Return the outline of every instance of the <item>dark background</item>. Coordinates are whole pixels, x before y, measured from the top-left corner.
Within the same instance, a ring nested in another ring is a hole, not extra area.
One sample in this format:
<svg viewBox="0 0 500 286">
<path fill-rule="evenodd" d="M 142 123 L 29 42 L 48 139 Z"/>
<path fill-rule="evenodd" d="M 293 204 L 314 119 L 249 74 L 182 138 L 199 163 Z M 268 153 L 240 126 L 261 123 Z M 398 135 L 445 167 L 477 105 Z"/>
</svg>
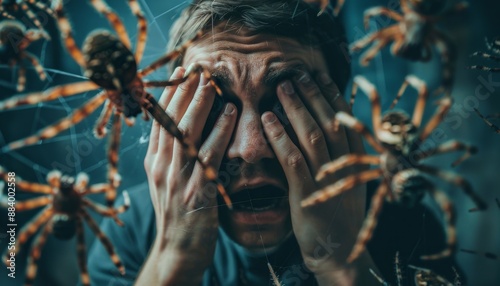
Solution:
<svg viewBox="0 0 500 286">
<path fill-rule="evenodd" d="M 489 204 L 489 209 L 484 212 L 468 213 L 473 204 L 460 190 L 445 184 L 438 185 L 451 197 L 456 207 L 459 247 L 500 255 L 500 209 L 494 201 L 500 194 L 498 189 L 500 161 L 500 134 L 496 134 L 475 115 L 473 108 L 478 108 L 485 114 L 500 113 L 500 75 L 485 72 L 466 70 L 467 66 L 479 63 L 497 64 L 469 57 L 472 52 L 479 50 L 486 51 L 484 39 L 500 35 L 500 3 L 493 1 L 471 1 L 468 11 L 442 21 L 439 25 L 448 32 L 458 46 L 457 74 L 453 92 L 455 104 L 445 121 L 439 127 L 446 135 L 430 144 L 452 139 L 462 140 L 479 147 L 480 153 L 454 169 L 471 181 L 475 189 Z M 0 164 L 27 180 L 44 183 L 46 174 L 55 168 L 70 174 L 85 172 L 91 177 L 91 183 L 104 182 L 106 177 L 106 141 L 93 138 L 92 131 L 98 111 L 91 117 L 53 139 L 47 140 L 43 143 L 0 155 Z M 414 74 L 427 81 L 432 90 L 438 86 L 441 72 L 439 57 L 428 63 L 410 63 L 401 59 L 394 59 L 386 47 L 372 62 L 367 69 L 358 66 L 358 54 L 352 56 L 353 74 L 363 74 L 377 86 L 382 98 L 383 111 L 387 109 L 406 75 Z M 24 137 L 66 115 L 71 109 L 79 106 L 96 93 L 90 92 L 65 99 L 0 113 L 0 146 Z M 44 24 L 54 40 L 50 42 L 39 41 L 28 49 L 39 57 L 47 69 L 49 80 L 40 82 L 32 69 L 28 70 L 27 91 L 39 90 L 60 84 L 82 80 L 80 69 L 62 47 L 51 19 Z M 37 285 L 75 285 L 79 279 L 76 258 L 75 240 L 61 241 L 50 236 L 43 250 L 38 272 Z M 139 0 L 149 23 L 149 37 L 146 51 L 141 68 L 164 53 L 170 26 L 188 2 L 176 0 L 165 1 Z M 149 137 L 150 124 L 138 119 L 134 128 L 124 127 L 122 131 L 122 145 L 120 151 L 120 172 L 123 178 L 120 191 L 146 180 L 143 163 Z M 457 258 L 468 277 L 470 285 L 500 285 L 500 262 L 465 253 L 458 253 Z M 87 34 L 97 28 L 109 29 L 107 21 L 93 10 L 87 1 L 65 1 L 67 12 L 73 24 L 77 42 L 80 46 Z M 362 12 L 369 7 L 379 5 L 390 7 L 398 6 L 399 1 L 348 0 L 341 14 L 350 42 L 366 34 L 362 22 Z M 4 65 L 0 65 L 0 100 L 13 95 L 17 79 L 15 72 Z M 16 280 L 8 278 L 5 267 L 0 267 L 0 285 L 21 285 L 23 280 L 27 245 L 24 250 L 16 256 Z M 123 17 L 133 43 L 136 35 L 136 22 L 124 0 L 107 2 Z M 353 112 L 366 123 L 370 123 L 370 111 L 366 96 L 359 94 Z M 0 250 L 5 249 L 7 241 L 6 230 L 6 211 L 0 210 Z M 417 94 L 410 90 L 403 98 L 398 106 L 411 111 Z M 457 157 L 445 155 L 431 160 L 434 165 L 448 169 L 451 161 Z M 38 210 L 18 213 L 16 219 L 19 226 L 25 224 Z M 389 23 L 385 18 L 371 23 L 371 31 Z M 95 237 L 86 227 L 86 239 L 89 246 Z M 33 196 L 18 192 L 15 199 L 22 201 Z M 428 103 L 426 110 L 427 119 L 434 111 L 434 104 Z M 161 70 L 150 77 L 159 79 L 163 78 L 166 71 Z M 437 211 L 430 198 L 423 201 Z M 103 203 L 103 196 L 97 195 L 91 198 Z M 485 87 L 484 82 L 494 82 L 490 87 Z M 117 281 L 110 281 L 109 285 L 115 285 Z M 492 96 L 480 96 L 486 92 Z"/>
</svg>

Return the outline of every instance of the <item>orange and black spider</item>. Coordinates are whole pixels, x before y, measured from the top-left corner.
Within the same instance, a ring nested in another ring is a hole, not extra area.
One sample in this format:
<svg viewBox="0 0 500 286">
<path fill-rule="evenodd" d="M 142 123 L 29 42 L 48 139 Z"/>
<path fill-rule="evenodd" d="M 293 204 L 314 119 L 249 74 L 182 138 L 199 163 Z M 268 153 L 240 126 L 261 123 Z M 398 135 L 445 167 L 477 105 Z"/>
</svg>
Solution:
<svg viewBox="0 0 500 286">
<path fill-rule="evenodd" d="M 32 10 L 32 6 L 33 6 L 51 16 L 54 16 L 54 11 L 49 7 L 41 1 L 33 0 L 0 0 L 0 16 L 10 19 L 15 19 L 14 15 L 18 14 L 20 11 L 24 12 L 30 21 L 40 30 L 44 30 L 43 25 Z M 45 34 L 46 38 L 49 39 L 51 38 L 47 35 L 49 34 Z M 56 0 L 61 1 L 63 0 Z"/>
<path fill-rule="evenodd" d="M 500 37 L 496 37 L 491 43 L 486 39 L 485 39 L 488 50 L 494 54 L 490 54 L 483 52 L 476 52 L 471 55 L 472 56 L 477 56 L 498 62 L 500 62 Z M 497 68 L 493 67 L 486 66 L 480 65 L 474 65 L 467 68 L 472 69 L 474 69 L 492 72 L 500 72 L 500 67 Z"/>
<path fill-rule="evenodd" d="M 53 233 L 56 238 L 64 240 L 70 239 L 76 235 L 78 243 L 77 247 L 78 261 L 81 274 L 82 285 L 90 285 L 86 262 L 86 252 L 84 238 L 84 232 L 82 220 L 86 221 L 89 227 L 103 244 L 111 259 L 122 275 L 125 274 L 125 269 L 111 242 L 100 229 L 98 225 L 85 208 L 88 208 L 103 216 L 112 217 L 118 225 L 124 224 L 116 215 L 127 210 L 130 204 L 130 200 L 126 191 L 123 192 L 124 198 L 124 205 L 114 208 L 105 207 L 86 198 L 83 196 L 106 192 L 110 188 L 110 184 L 102 184 L 88 185 L 89 179 L 86 174 L 81 173 L 75 178 L 63 175 L 58 171 L 52 171 L 47 176 L 48 185 L 28 182 L 16 177 L 16 188 L 27 192 L 46 195 L 21 202 L 15 202 L 15 211 L 24 211 L 44 207 L 42 211 L 19 231 L 14 248 L 7 248 L 2 260 L 9 266 L 9 258 L 16 255 L 24 244 L 41 228 L 41 232 L 36 237 L 31 248 L 26 272 L 25 285 L 33 285 L 37 270 L 37 264 L 41 254 L 41 250 L 49 234 Z M 8 172 L 0 166 L 0 178 L 8 182 Z M 0 204 L 4 206 L 9 206 L 9 202 L 4 199 Z"/>
<path fill-rule="evenodd" d="M 457 174 L 419 163 L 424 159 L 435 155 L 457 151 L 465 151 L 464 155 L 451 165 L 457 165 L 477 151 L 476 148 L 455 140 L 451 140 L 426 150 L 421 149 L 422 144 L 443 119 L 451 106 L 452 102 L 450 97 L 446 97 L 440 101 L 438 110 L 424 128 L 420 128 L 426 101 L 429 95 L 427 87 L 423 81 L 413 76 L 408 76 L 401 90 L 404 91 L 407 85 L 413 86 L 419 94 L 412 118 L 403 111 L 389 111 L 382 118 L 379 95 L 375 87 L 362 76 L 355 76 L 353 87 L 353 94 L 357 91 L 358 86 L 369 97 L 372 107 L 372 118 L 375 137 L 358 119 L 344 112 L 337 113 L 335 117 L 339 123 L 360 133 L 379 155 L 347 154 L 323 166 L 315 177 L 318 181 L 323 179 L 326 175 L 356 164 L 373 165 L 378 165 L 378 168 L 351 175 L 338 181 L 334 184 L 316 192 L 302 202 L 303 208 L 320 203 L 349 190 L 355 185 L 364 183 L 378 178 L 382 179 L 380 185 L 373 198 L 365 221 L 348 261 L 352 262 L 363 252 L 375 229 L 378 216 L 381 212 L 384 200 L 402 205 L 406 207 L 412 207 L 420 201 L 427 191 L 439 205 L 444 213 L 447 226 L 447 248 L 440 253 L 422 256 L 422 259 L 437 259 L 448 256 L 454 251 L 456 246 L 455 231 L 455 216 L 453 206 L 444 192 L 438 190 L 427 177 L 431 175 L 439 178 L 462 189 L 475 203 L 480 210 L 486 209 L 486 203 L 476 195 L 469 182 Z"/>
<path fill-rule="evenodd" d="M 27 60 L 31 62 L 38 74 L 41 80 L 45 80 L 46 76 L 44 70 L 36 56 L 26 51 L 27 47 L 33 42 L 46 37 L 48 36 L 44 30 L 28 29 L 20 22 L 13 20 L 4 20 L 0 22 L 0 64 L 6 64 L 12 67 L 19 64 L 18 74 L 17 91 L 23 91 L 26 83 L 26 70 L 23 61 Z"/>
<path fill-rule="evenodd" d="M 321 9 L 319 13 L 318 12 L 318 16 L 322 14 L 327 8 L 330 3 L 330 0 L 304 0 L 305 2 L 310 3 L 319 3 L 320 9 Z M 336 5 L 333 11 L 335 16 L 338 16 L 345 2 L 345 0 L 337 0 L 336 3 Z"/>
<path fill-rule="evenodd" d="M 183 78 L 170 81 L 147 81 L 142 78 L 179 56 L 194 41 L 201 37 L 200 33 L 177 50 L 160 58 L 142 70 L 138 70 L 138 65 L 141 61 L 145 48 L 147 37 L 147 22 L 137 0 L 126 0 L 138 22 L 138 32 L 135 53 L 132 53 L 130 39 L 120 18 L 103 0 L 89 0 L 94 8 L 106 17 L 114 29 L 117 36 L 106 30 L 96 30 L 89 35 L 84 42 L 82 50 L 76 45 L 70 24 L 64 13 L 62 2 L 58 2 L 55 8 L 56 18 L 64 42 L 69 53 L 73 58 L 84 70 L 84 75 L 91 80 L 53 87 L 45 91 L 16 96 L 7 100 L 0 102 L 0 111 L 14 108 L 18 106 L 48 101 L 102 88 L 103 90 L 89 100 L 81 107 L 65 118 L 43 129 L 31 136 L 11 143 L 1 150 L 5 152 L 33 144 L 39 141 L 53 137 L 62 131 L 80 122 L 104 104 L 94 132 L 99 139 L 107 134 L 106 126 L 113 114 L 120 125 L 122 117 L 128 126 L 134 125 L 135 117 L 142 113 L 145 120 L 149 120 L 148 114 L 152 115 L 156 121 L 181 142 L 184 147 L 189 158 L 201 161 L 198 157 L 198 151 L 195 145 L 186 139 L 173 121 L 146 88 L 178 85 L 198 72 L 203 71 L 203 76 L 207 77 L 218 93 L 222 94 L 210 74 L 199 65 L 195 65 L 186 71 Z M 214 168 L 202 163 L 205 168 L 205 175 L 210 180 L 217 180 L 217 172 Z M 110 149 L 108 156 L 110 161 L 117 162 L 118 143 Z M 218 182 L 217 187 L 227 205 L 231 208 L 231 202 L 222 185 Z M 108 178 L 113 186 L 113 175 Z"/>
<path fill-rule="evenodd" d="M 365 11 L 364 16 L 364 20 L 365 28 L 368 28 L 370 18 L 376 16 L 384 15 L 396 21 L 397 23 L 366 36 L 353 43 L 350 47 L 351 51 L 355 52 L 360 50 L 372 43 L 371 47 L 360 57 L 360 64 L 366 66 L 379 52 L 383 48 L 392 42 L 391 53 L 395 56 L 399 56 L 414 61 L 429 61 L 432 56 L 432 45 L 435 45 L 440 54 L 443 65 L 442 83 L 438 91 L 439 92 L 443 91 L 449 94 L 453 82 L 454 74 L 455 55 L 454 46 L 446 34 L 436 28 L 435 23 L 442 18 L 453 13 L 466 9 L 469 5 L 465 2 L 461 2 L 457 4 L 451 9 L 443 11 L 449 2 L 446 0 L 400 0 L 403 15 L 397 12 L 384 7 L 374 7 Z"/>
<path fill-rule="evenodd" d="M 480 113 L 478 109 L 474 108 L 475 111 L 482 120 L 496 133 L 500 134 L 500 127 L 497 126 L 490 121 L 492 119 L 498 119 L 500 118 L 500 114 L 496 114 L 485 116 L 484 115 Z"/>
</svg>

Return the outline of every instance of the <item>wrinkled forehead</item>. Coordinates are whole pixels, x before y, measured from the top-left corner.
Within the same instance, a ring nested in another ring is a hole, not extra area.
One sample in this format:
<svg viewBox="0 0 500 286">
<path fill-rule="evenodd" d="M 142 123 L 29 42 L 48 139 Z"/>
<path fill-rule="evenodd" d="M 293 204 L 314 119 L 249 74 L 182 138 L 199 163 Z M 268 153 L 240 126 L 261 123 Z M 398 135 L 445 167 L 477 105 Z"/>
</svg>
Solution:
<svg viewBox="0 0 500 286">
<path fill-rule="evenodd" d="M 301 68 L 312 72 L 316 70 L 328 71 L 325 60 L 320 50 L 301 43 L 294 39 L 282 36 L 277 36 L 272 34 L 252 31 L 244 27 L 235 28 L 222 25 L 218 25 L 206 34 L 202 38 L 187 49 L 183 62 L 184 66 L 196 62 L 207 68 L 211 71 L 216 70 L 225 70 L 234 74 L 251 73 L 253 77 L 266 73 L 271 69 Z"/>
</svg>

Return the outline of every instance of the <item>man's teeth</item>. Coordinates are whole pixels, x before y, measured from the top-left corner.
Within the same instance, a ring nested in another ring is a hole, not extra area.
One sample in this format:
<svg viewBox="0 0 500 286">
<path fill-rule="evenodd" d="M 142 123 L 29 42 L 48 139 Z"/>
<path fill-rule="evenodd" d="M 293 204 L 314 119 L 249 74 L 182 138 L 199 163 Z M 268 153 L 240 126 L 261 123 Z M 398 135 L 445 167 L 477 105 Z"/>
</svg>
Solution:
<svg viewBox="0 0 500 286">
<path fill-rule="evenodd" d="M 240 210 L 244 210 L 258 212 L 269 210 L 270 210 L 279 206 L 281 201 L 281 199 L 263 199 L 261 200 L 248 201 L 237 203 L 235 203 L 234 208 Z"/>
</svg>

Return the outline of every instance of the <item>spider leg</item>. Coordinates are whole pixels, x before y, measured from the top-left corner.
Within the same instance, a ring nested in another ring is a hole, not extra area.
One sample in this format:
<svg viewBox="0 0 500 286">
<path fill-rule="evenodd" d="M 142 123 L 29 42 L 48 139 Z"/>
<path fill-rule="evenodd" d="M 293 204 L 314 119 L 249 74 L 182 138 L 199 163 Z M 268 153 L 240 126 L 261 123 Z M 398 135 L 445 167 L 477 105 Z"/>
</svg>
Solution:
<svg viewBox="0 0 500 286">
<path fill-rule="evenodd" d="M 472 187 L 470 183 L 461 176 L 455 173 L 439 169 L 434 167 L 424 165 L 420 165 L 416 167 L 422 171 L 426 173 L 437 177 L 441 179 L 462 189 L 466 195 L 468 195 L 471 199 L 476 205 L 479 210 L 484 210 L 487 208 L 487 204 L 474 192 Z"/>
<path fill-rule="evenodd" d="M 430 285 L 428 280 L 418 279 L 417 277 L 418 275 L 422 276 L 422 273 L 426 274 L 427 276 L 431 276 L 440 282 L 445 286 L 454 286 L 454 285 L 441 276 L 436 274 L 430 270 L 428 269 L 417 267 L 412 265 L 408 265 L 408 269 L 409 268 L 416 270 L 415 279 L 416 285 Z"/>
<path fill-rule="evenodd" d="M 9 266 L 9 262 L 7 259 L 11 252 L 12 253 L 17 254 L 21 247 L 32 235 L 36 233 L 43 224 L 47 223 L 52 216 L 54 212 L 52 206 L 48 206 L 43 210 L 34 218 L 19 231 L 14 250 L 5 251 L 3 258 L 7 266 Z"/>
<path fill-rule="evenodd" d="M 413 75 L 408 75 L 405 79 L 399 91 L 390 108 L 391 110 L 396 105 L 406 90 L 409 84 L 416 89 L 418 93 L 418 99 L 414 109 L 412 123 L 418 128 L 421 124 L 426 103 L 429 95 L 428 88 L 425 82 Z"/>
<path fill-rule="evenodd" d="M 474 154 L 477 153 L 477 147 L 469 145 L 456 140 L 450 140 L 435 147 L 431 149 L 423 151 L 418 157 L 417 161 L 436 155 L 446 153 L 457 151 L 465 151 L 465 154 L 451 164 L 454 167 L 460 164 Z"/>
<path fill-rule="evenodd" d="M 350 128 L 364 136 L 368 143 L 379 153 L 383 153 L 385 150 L 373 136 L 370 132 L 359 120 L 345 112 L 338 112 L 335 117 L 335 118 L 340 124 L 344 125 L 349 128 Z"/>
<path fill-rule="evenodd" d="M 192 39 L 187 41 L 179 48 L 161 57 L 152 63 L 148 66 L 138 72 L 139 77 L 143 77 L 149 74 L 168 63 L 172 60 L 178 57 L 186 51 L 186 49 L 203 36 L 202 32 L 200 30 Z"/>
<path fill-rule="evenodd" d="M 0 102 L 0 111 L 6 110 L 20 106 L 27 105 L 36 104 L 42 102 L 54 100 L 60 97 L 65 97 L 84 92 L 90 91 L 98 88 L 97 85 L 90 81 L 83 81 L 85 82 L 80 82 L 62 85 L 54 87 L 42 92 L 37 92 L 19 95 Z"/>
<path fill-rule="evenodd" d="M 380 97 L 375 86 L 371 83 L 364 77 L 359 75 L 354 77 L 353 82 L 353 87 L 351 99 L 351 108 L 354 102 L 354 95 L 356 92 L 358 86 L 368 97 L 370 101 L 371 105 L 372 113 L 372 122 L 374 130 L 375 135 L 379 134 L 381 130 L 381 112 Z"/>
<path fill-rule="evenodd" d="M 40 21 L 36 18 L 36 16 L 30 8 L 27 3 L 23 2 L 19 4 L 18 4 L 21 8 L 26 14 L 28 16 L 29 20 L 33 22 L 36 27 L 42 30 L 43 30 L 43 26 Z"/>
<path fill-rule="evenodd" d="M 0 6 L 0 14 L 1 16 L 6 18 L 8 19 L 15 20 L 15 17 L 11 15 L 6 11 L 4 9 L 2 6 Z M 1 2 L 0 4 L 1 5 Z"/>
<path fill-rule="evenodd" d="M 86 66 L 86 62 L 83 54 L 79 47 L 77 46 L 73 36 L 72 31 L 71 25 L 69 21 L 65 15 L 63 7 L 63 1 L 58 1 L 55 10 L 56 18 L 61 34 L 63 40 L 68 52 L 73 58 L 82 68 Z"/>
<path fill-rule="evenodd" d="M 395 269 L 398 286 L 402 286 L 403 285 L 402 283 L 403 279 L 403 275 L 400 264 L 399 251 L 397 251 L 395 257 Z"/>
<path fill-rule="evenodd" d="M 378 7 L 373 7 L 366 10 L 365 9 L 364 16 L 364 24 L 366 31 L 369 27 L 369 22 L 372 17 L 385 15 L 387 17 L 399 22 L 403 21 L 403 16 L 398 13 L 397 12 L 387 8 L 380 6 L 376 6 Z"/>
<path fill-rule="evenodd" d="M 500 134 L 500 128 L 492 123 L 485 117 L 475 108 L 474 109 L 475 111 L 485 123 L 497 133 Z"/>
<path fill-rule="evenodd" d="M 333 184 L 315 192 L 301 202 L 301 207 L 307 207 L 315 205 L 321 203 L 342 193 L 351 190 L 354 186 L 365 183 L 369 181 L 377 178 L 383 175 L 383 171 L 380 169 L 370 170 L 361 172 L 356 174 L 350 175 L 340 180 Z"/>
<path fill-rule="evenodd" d="M 105 16 L 108 20 L 113 28 L 116 32 L 121 42 L 130 50 L 131 48 L 131 44 L 130 39 L 127 33 L 126 28 L 120 18 L 105 2 L 101 0 L 90 0 L 91 4 L 97 11 Z"/>
<path fill-rule="evenodd" d="M 478 56 L 483 58 L 490 59 L 495 61 L 500 62 L 500 56 L 495 56 L 487 53 L 481 52 L 475 52 L 470 56 Z"/>
<path fill-rule="evenodd" d="M 127 192 L 125 191 L 123 192 L 124 200 L 124 204 L 116 208 L 112 208 L 106 207 L 95 202 L 93 202 L 83 197 L 83 201 L 85 205 L 97 213 L 103 216 L 110 217 L 112 217 L 119 226 L 123 226 L 124 225 L 122 221 L 116 215 L 125 212 L 130 206 L 130 198 Z"/>
<path fill-rule="evenodd" d="M 420 142 L 423 142 L 432 132 L 442 121 L 447 113 L 451 107 L 452 103 L 452 99 L 450 97 L 446 97 L 439 101 L 439 107 L 434 114 L 420 134 L 419 138 Z"/>
<path fill-rule="evenodd" d="M 114 248 L 111 242 L 99 228 L 99 227 L 92 217 L 84 210 L 81 210 L 80 214 L 87 223 L 88 224 L 90 228 L 101 242 L 110 256 L 111 259 L 121 274 L 124 275 L 125 273 L 125 269 L 119 257 L 115 252 Z"/>
<path fill-rule="evenodd" d="M 474 69 L 486 71 L 491 72 L 500 72 L 500 68 L 495 68 L 479 65 L 474 65 L 467 68 L 470 69 Z"/>
<path fill-rule="evenodd" d="M 80 217 L 76 216 L 75 220 L 76 226 L 77 245 L 77 249 L 78 265 L 79 265 L 81 281 L 84 286 L 90 286 L 90 280 L 87 268 L 87 258 L 86 247 L 84 237 L 84 230 L 82 221 Z"/>
<path fill-rule="evenodd" d="M 105 193 L 106 201 L 108 207 L 113 207 L 116 196 L 116 190 L 119 186 L 121 181 L 121 177 L 118 171 L 118 163 L 119 157 L 118 153 L 120 144 L 121 134 L 121 114 L 116 112 L 112 118 L 113 122 L 109 143 L 108 150 L 108 171 L 107 176 L 110 187 L 110 189 Z"/>
<path fill-rule="evenodd" d="M 32 246 L 29 258 L 28 258 L 26 271 L 25 286 L 33 285 L 36 275 L 38 266 L 38 262 L 41 256 L 42 249 L 47 240 L 48 235 L 52 232 L 52 228 L 50 222 L 44 226 L 42 233 L 38 234 Z"/>
<path fill-rule="evenodd" d="M 109 98 L 105 100 L 104 106 L 98 119 L 96 125 L 94 129 L 94 135 L 98 138 L 103 138 L 107 134 L 107 130 L 106 126 L 108 123 L 110 118 L 113 111 L 113 105 L 110 99 Z"/>
<path fill-rule="evenodd" d="M 425 255 L 421 256 L 421 259 L 426 260 L 434 260 L 444 258 L 450 256 L 456 249 L 456 227 L 455 229 L 456 218 L 454 209 L 453 205 L 448 198 L 445 193 L 432 187 L 429 191 L 434 199 L 439 205 L 444 214 L 445 219 L 447 227 L 446 231 L 447 235 L 447 248 L 444 250 L 442 252 L 430 255 Z"/>
<path fill-rule="evenodd" d="M 104 193 L 110 190 L 110 188 L 113 188 L 107 183 L 103 183 L 99 184 L 96 184 L 91 186 L 85 190 L 82 194 L 83 195 L 95 194 Z"/>
<path fill-rule="evenodd" d="M 379 283 L 385 286 L 389 286 L 389 285 L 383 278 L 378 275 L 377 274 L 372 268 L 369 268 L 370 273 L 374 276 Z"/>
<path fill-rule="evenodd" d="M 378 156 L 365 155 L 353 154 L 344 155 L 337 159 L 322 166 L 318 172 L 316 176 L 316 180 L 319 181 L 328 175 L 336 172 L 342 169 L 352 165 L 359 164 L 367 164 L 380 165 L 380 157 Z"/>
<path fill-rule="evenodd" d="M 56 189 L 60 188 L 60 186 L 62 174 L 61 172 L 57 170 L 52 170 L 54 171 L 50 171 L 47 175 L 47 177 L 46 179 L 52 189 Z M 54 193 L 53 191 L 52 193 Z"/>
<path fill-rule="evenodd" d="M 16 211 L 24 211 L 48 205 L 52 203 L 52 196 L 42 196 L 44 197 L 39 197 L 32 199 L 24 201 L 18 202 L 17 201 L 15 205 Z"/>
<path fill-rule="evenodd" d="M 29 0 L 28 2 L 33 5 L 34 5 L 39 9 L 43 11 L 49 15 L 55 18 L 56 16 L 53 10 L 43 3 L 39 1 L 33 0 Z"/>
<path fill-rule="evenodd" d="M 367 66 L 372 59 L 378 54 L 380 50 L 386 46 L 389 42 L 388 40 L 384 39 L 383 40 L 379 40 L 376 42 L 361 56 L 360 61 L 360 65 L 365 66 Z"/>
<path fill-rule="evenodd" d="M 367 35 L 351 44 L 350 47 L 350 51 L 352 52 L 356 52 L 364 48 L 369 44 L 371 43 L 376 39 L 382 34 L 382 31 L 378 31 Z"/>
<path fill-rule="evenodd" d="M 196 147 L 193 143 L 186 139 L 182 133 L 178 128 L 173 120 L 165 111 L 154 98 L 149 92 L 146 96 L 147 103 L 141 103 L 162 127 L 179 141 L 183 147 L 188 158 L 197 160 L 204 168 L 205 177 L 209 180 L 214 182 L 217 178 L 217 170 L 211 166 L 204 164 L 198 156 L 198 151 Z M 232 203 L 224 188 L 221 183 L 217 182 L 217 188 L 219 192 L 226 204 L 229 209 L 232 209 Z"/>
<path fill-rule="evenodd" d="M 361 253 L 365 250 L 367 244 L 370 240 L 372 236 L 378 221 L 377 219 L 383 207 L 384 199 L 387 194 L 389 190 L 387 184 L 383 182 L 381 184 L 371 200 L 371 205 L 366 218 L 360 231 L 358 235 L 357 240 L 353 249 L 347 260 L 350 263 L 357 259 Z M 379 171 L 379 174 L 382 174 L 382 171 Z"/>
<path fill-rule="evenodd" d="M 488 49 L 489 50 L 497 54 L 500 54 L 500 38 L 497 38 L 490 43 L 488 40 L 489 39 L 485 37 L 485 42 Z"/>
<path fill-rule="evenodd" d="M 453 43 L 448 37 L 447 35 L 435 29 L 432 33 L 432 42 L 434 42 L 441 56 L 442 68 L 442 83 L 440 87 L 435 91 L 435 94 L 440 94 L 438 93 L 444 92 L 448 95 L 450 94 L 455 74 L 455 63 L 457 58 L 455 45 Z"/>
<path fill-rule="evenodd" d="M 16 188 L 22 190 L 26 192 L 44 194 L 53 194 L 53 189 L 49 186 L 41 184 L 33 183 L 24 181 L 23 179 L 17 176 L 16 179 Z M 1 165 L 0 168 L 0 178 L 1 178 L 6 182 L 10 181 L 9 180 L 8 173 Z"/>
<path fill-rule="evenodd" d="M 28 52 L 25 52 L 24 55 L 31 63 L 37 72 L 39 77 L 42 81 L 46 79 L 46 75 L 44 71 L 44 69 L 38 60 L 36 56 Z"/>
<path fill-rule="evenodd" d="M 278 277 L 274 270 L 269 262 L 268 261 L 267 265 L 271 275 L 271 278 L 273 282 L 273 286 L 282 286 L 281 282 L 280 282 Z"/>
<path fill-rule="evenodd" d="M 17 87 L 17 91 L 21 92 L 22 91 L 25 89 L 26 81 L 26 69 L 22 62 L 20 64 L 18 70 L 18 78 Z"/>
<path fill-rule="evenodd" d="M 27 137 L 27 138 L 12 142 L 1 150 L 5 152 L 9 151 L 37 143 L 38 141 L 54 137 L 59 133 L 80 122 L 81 121 L 97 109 L 104 102 L 107 97 L 105 90 L 88 101 L 83 106 L 76 110 L 68 116 L 62 119 L 54 124 L 44 128 L 34 135 Z"/>
<path fill-rule="evenodd" d="M 147 40 L 147 21 L 141 9 L 137 0 L 128 0 L 128 3 L 133 13 L 136 17 L 138 22 L 138 30 L 137 41 L 135 49 L 135 59 L 137 63 L 141 62 L 144 52 Z"/>
</svg>

